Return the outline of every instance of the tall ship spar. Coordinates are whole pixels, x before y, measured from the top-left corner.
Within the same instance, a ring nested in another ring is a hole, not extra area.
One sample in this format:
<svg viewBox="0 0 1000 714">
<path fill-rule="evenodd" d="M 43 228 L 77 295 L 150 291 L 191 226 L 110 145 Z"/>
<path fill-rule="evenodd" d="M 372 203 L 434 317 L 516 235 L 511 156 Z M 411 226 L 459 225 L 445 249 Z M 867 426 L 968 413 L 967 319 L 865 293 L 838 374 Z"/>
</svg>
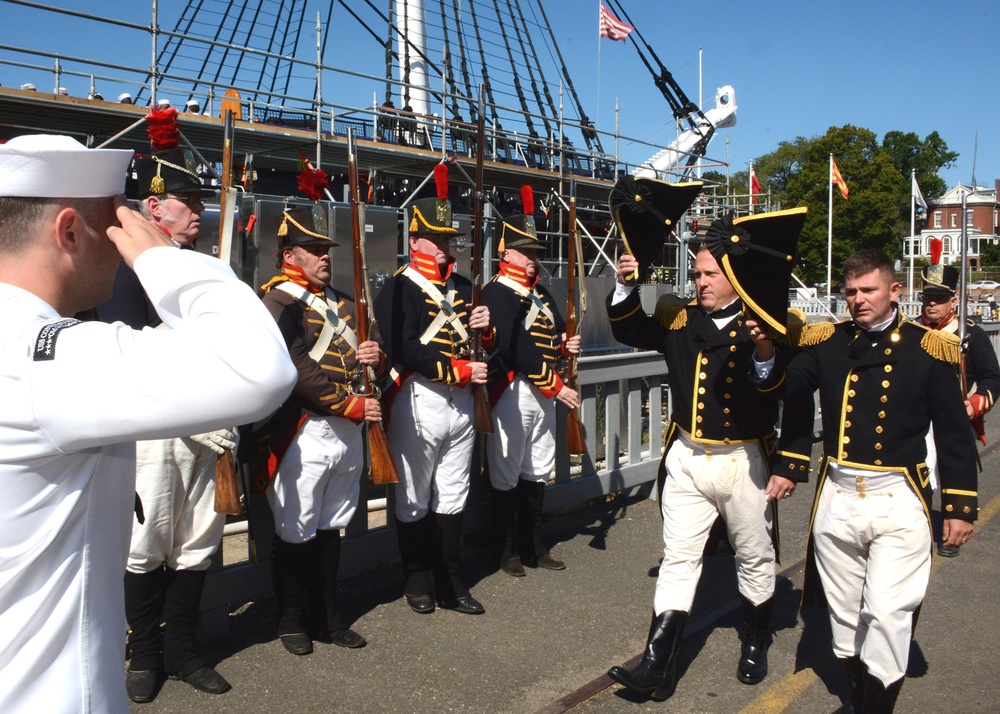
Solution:
<svg viewBox="0 0 1000 714">
<path fill-rule="evenodd" d="M 575 186 L 587 284 L 595 295 L 604 295 L 615 273 L 615 228 L 606 204 L 617 177 L 629 174 L 683 181 L 704 166 L 725 166 L 705 157 L 716 129 L 736 124 L 735 92 L 728 86 L 717 90 L 714 107 L 704 112 L 688 98 L 637 27 L 627 38 L 667 104 L 678 129 L 671 144 L 659 146 L 596 128 L 580 99 L 557 42 L 552 17 L 541 0 L 328 0 L 218 0 L 158 1 L 122 9 L 131 19 L 90 15 L 66 1 L 64 7 L 22 0 L 0 0 L 8 17 L 15 9 L 27 29 L 71 22 L 81 36 L 95 38 L 91 57 L 66 56 L 52 34 L 41 33 L 29 46 L 0 45 L 0 141 L 30 132 L 66 133 L 89 145 L 151 151 L 143 117 L 163 97 L 179 108 L 194 99 L 202 113 L 181 113 L 180 132 L 202 161 L 206 185 L 218 185 L 222 169 L 225 109 L 233 109 L 233 183 L 236 188 L 230 262 L 247 283 L 258 286 L 275 273 L 276 220 L 286 203 L 310 203 L 297 192 L 296 179 L 305 162 L 330 174 L 332 201 L 325 201 L 333 240 L 334 285 L 351 283 L 350 211 L 346 199 L 347 131 L 355 131 L 359 169 L 367 180 L 365 221 L 372 291 L 397 269 L 405 250 L 403 210 L 410 201 L 432 194 L 432 168 L 443 160 L 451 164 L 451 198 L 462 233 L 471 234 L 479 87 L 485 95 L 485 256 L 492 257 L 492 226 L 500 216 L 521 212 L 519 188 L 526 184 L 534 188 L 539 233 L 547 238 L 542 277 L 557 297 L 565 294 L 568 195 Z M 656 289 L 685 291 L 688 262 L 686 242 L 695 219 L 706 225 L 737 201 L 720 186 L 708 186 L 665 248 L 652 274 L 663 284 Z M 580 327 L 590 351 L 614 347 L 602 310 L 593 310 Z M 204 212 L 200 251 L 216 252 L 221 221 L 219 203 Z M 148 46 L 150 66 L 120 64 L 123 47 L 136 57 Z M 623 142 L 647 158 L 635 164 L 620 160 L 618 148 Z M 456 246 L 460 272 L 469 273 L 470 251 L 462 242 Z M 603 4 L 624 21 L 631 22 L 627 8 L 615 0 Z M 368 47 L 363 54 L 345 51 L 344 36 L 358 34 L 351 45 Z M 132 105 L 117 101 L 122 93 L 130 94 Z"/>
</svg>

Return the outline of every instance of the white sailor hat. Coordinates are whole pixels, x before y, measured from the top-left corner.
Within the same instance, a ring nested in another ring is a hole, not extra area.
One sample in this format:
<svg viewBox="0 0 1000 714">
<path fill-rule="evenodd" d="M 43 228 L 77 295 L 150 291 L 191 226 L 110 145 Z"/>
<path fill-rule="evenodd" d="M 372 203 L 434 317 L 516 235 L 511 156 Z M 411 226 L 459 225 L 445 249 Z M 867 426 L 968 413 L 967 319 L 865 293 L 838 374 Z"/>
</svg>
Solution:
<svg viewBox="0 0 1000 714">
<path fill-rule="evenodd" d="M 34 84 L 30 83 L 25 83 L 21 85 L 20 89 L 25 90 L 36 90 L 36 88 Z"/>
<path fill-rule="evenodd" d="M 89 149 L 70 137 L 54 135 L 23 135 L 15 138 L 0 146 L 0 197 L 76 198 L 93 198 L 114 196 L 124 192 L 126 172 L 133 155 L 132 150 L 104 149 Z"/>
<path fill-rule="evenodd" d="M 190 99 L 185 104 L 186 108 L 196 111 L 200 108 L 200 104 L 199 100 L 195 99 Z"/>
<path fill-rule="evenodd" d="M 120 103 L 125 103 L 132 104 L 132 98 L 131 94 L 127 92 L 123 92 L 118 96 L 117 101 Z"/>
<path fill-rule="evenodd" d="M 57 94 L 65 96 L 68 96 L 69 93 L 67 88 L 63 87 L 58 87 L 57 90 Z"/>
<path fill-rule="evenodd" d="M 165 98 L 162 98 L 157 101 L 157 107 L 162 107 L 160 108 L 172 106 L 170 100 Z"/>
</svg>

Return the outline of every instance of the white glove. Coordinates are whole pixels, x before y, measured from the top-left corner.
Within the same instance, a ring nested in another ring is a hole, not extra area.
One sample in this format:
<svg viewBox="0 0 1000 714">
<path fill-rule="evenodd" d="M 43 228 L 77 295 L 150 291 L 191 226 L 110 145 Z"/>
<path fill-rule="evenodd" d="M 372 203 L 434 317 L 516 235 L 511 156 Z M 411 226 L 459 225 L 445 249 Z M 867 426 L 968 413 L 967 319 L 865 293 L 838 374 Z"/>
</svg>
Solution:
<svg viewBox="0 0 1000 714">
<path fill-rule="evenodd" d="M 236 435 L 234 431 L 227 429 L 218 429 L 220 430 L 193 435 L 188 437 L 193 441 L 211 449 L 221 456 L 228 450 L 233 451 L 237 448 Z"/>
</svg>

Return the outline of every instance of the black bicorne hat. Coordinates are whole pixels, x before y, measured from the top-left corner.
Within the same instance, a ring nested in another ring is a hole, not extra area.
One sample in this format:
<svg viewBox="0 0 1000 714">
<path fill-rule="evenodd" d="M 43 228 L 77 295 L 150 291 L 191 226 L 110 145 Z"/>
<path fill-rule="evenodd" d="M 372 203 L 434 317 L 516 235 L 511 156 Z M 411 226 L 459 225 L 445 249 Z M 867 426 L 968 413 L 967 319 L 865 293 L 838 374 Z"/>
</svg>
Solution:
<svg viewBox="0 0 1000 714">
<path fill-rule="evenodd" d="M 210 193 L 203 185 L 196 171 L 197 164 L 193 152 L 188 149 L 170 149 L 137 158 L 134 166 L 137 178 L 139 198 L 170 193 Z"/>
<path fill-rule="evenodd" d="M 627 250 L 639 263 L 639 277 L 644 276 L 650 265 L 675 227 L 677 222 L 701 192 L 703 187 L 703 182 L 669 183 L 644 177 L 622 176 L 612 190 L 609 199 L 610 211 Z"/>
<path fill-rule="evenodd" d="M 787 334 L 787 324 L 789 284 L 797 252 L 797 245 L 807 214 L 806 206 L 792 209 L 733 218 L 732 214 L 714 221 L 706 233 L 705 245 L 716 259 L 732 285 L 749 309 L 781 335 Z"/>
<path fill-rule="evenodd" d="M 279 243 L 279 250 L 283 250 L 297 246 L 309 247 L 314 246 L 323 246 L 331 248 L 340 245 L 330 240 L 325 207 L 320 204 L 315 204 L 311 206 L 298 206 L 285 209 L 276 220 L 276 231 Z"/>
</svg>

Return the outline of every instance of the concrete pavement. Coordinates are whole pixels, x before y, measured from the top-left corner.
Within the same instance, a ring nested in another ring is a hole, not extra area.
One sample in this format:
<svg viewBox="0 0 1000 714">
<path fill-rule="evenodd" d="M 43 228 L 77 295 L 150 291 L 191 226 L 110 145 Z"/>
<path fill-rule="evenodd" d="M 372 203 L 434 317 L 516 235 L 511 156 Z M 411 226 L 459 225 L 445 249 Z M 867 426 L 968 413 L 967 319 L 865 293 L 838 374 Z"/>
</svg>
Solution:
<svg viewBox="0 0 1000 714">
<path fill-rule="evenodd" d="M 678 692 L 664 704 L 636 697 L 604 677 L 607 668 L 637 656 L 644 646 L 661 546 L 658 506 L 637 493 L 551 515 L 544 526 L 555 553 L 569 564 L 565 572 L 530 570 L 525 578 L 514 579 L 490 566 L 473 533 L 466 552 L 472 592 L 487 607 L 485 616 L 468 616 L 446 611 L 421 616 L 409 610 L 400 596 L 398 563 L 378 566 L 343 582 L 341 605 L 370 645 L 358 651 L 318 644 L 315 654 L 300 658 L 287 654 L 273 635 L 273 601 L 234 603 L 231 636 L 203 650 L 234 688 L 223 696 L 204 695 L 179 682 L 167 682 L 154 703 L 132 706 L 133 712 L 491 712 L 742 712 L 830 712 L 839 707 L 843 676 L 831 653 L 825 609 L 797 614 L 805 540 L 813 490 L 810 484 L 782 505 L 781 526 L 784 576 L 779 579 L 769 677 L 756 687 L 736 681 L 738 607 L 732 558 L 708 558 L 680 656 Z M 931 583 L 918 628 L 910 673 L 899 700 L 898 712 L 1000 712 L 1000 679 L 995 674 L 995 654 L 1000 651 L 1000 627 L 995 616 L 995 594 L 1000 588 L 1000 518 L 1000 449 L 1000 419 L 991 419 L 987 431 L 991 446 L 984 454 L 980 491 L 981 516 L 975 535 L 957 559 L 935 558 Z"/>
</svg>

